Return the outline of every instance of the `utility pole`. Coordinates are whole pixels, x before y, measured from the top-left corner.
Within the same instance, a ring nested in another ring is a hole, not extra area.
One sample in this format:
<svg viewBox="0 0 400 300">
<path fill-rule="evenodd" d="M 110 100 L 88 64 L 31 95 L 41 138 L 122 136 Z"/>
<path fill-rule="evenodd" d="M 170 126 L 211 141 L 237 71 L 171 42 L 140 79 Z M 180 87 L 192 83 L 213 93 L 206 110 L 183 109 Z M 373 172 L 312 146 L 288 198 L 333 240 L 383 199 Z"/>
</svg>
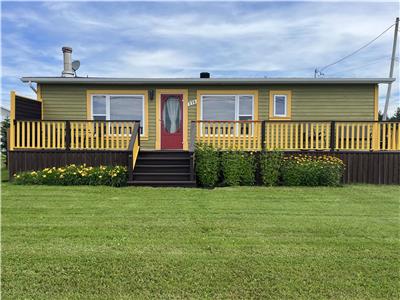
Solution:
<svg viewBox="0 0 400 300">
<path fill-rule="evenodd" d="M 393 76 L 395 59 L 396 55 L 396 51 L 397 41 L 399 26 L 399 17 L 397 17 L 396 20 L 394 32 L 394 36 L 392 52 L 391 63 L 390 67 L 389 78 L 392 78 Z M 389 103 L 391 92 L 392 83 L 390 82 L 388 85 L 385 104 L 383 115 L 383 120 L 386 121 L 387 119 L 387 114 Z"/>
</svg>

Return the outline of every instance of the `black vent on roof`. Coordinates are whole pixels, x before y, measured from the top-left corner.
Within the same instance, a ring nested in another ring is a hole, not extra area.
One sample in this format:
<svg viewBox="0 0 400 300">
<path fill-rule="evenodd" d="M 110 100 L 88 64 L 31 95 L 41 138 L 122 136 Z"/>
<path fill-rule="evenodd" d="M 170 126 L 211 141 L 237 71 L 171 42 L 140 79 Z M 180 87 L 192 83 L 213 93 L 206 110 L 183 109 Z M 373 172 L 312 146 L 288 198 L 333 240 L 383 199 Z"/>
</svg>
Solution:
<svg viewBox="0 0 400 300">
<path fill-rule="evenodd" d="M 200 74 L 200 78 L 210 78 L 210 73 L 208 72 L 201 72 Z"/>
</svg>

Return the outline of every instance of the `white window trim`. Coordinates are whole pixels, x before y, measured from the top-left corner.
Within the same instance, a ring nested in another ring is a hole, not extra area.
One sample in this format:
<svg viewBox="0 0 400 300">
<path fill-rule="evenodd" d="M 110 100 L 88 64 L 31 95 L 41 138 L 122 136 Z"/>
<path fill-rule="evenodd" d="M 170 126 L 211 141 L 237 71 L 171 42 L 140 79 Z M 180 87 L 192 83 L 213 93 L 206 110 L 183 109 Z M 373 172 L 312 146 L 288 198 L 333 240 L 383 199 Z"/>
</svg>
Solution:
<svg viewBox="0 0 400 300">
<path fill-rule="evenodd" d="M 221 121 L 240 121 L 238 116 L 249 116 L 251 115 L 244 114 L 240 114 L 239 111 L 239 98 L 242 96 L 246 96 L 251 97 L 252 101 L 251 100 L 252 106 L 252 110 L 251 121 L 254 121 L 254 95 L 250 94 L 202 94 L 201 97 L 200 102 L 201 100 L 200 107 L 200 112 L 201 120 L 205 120 L 203 118 L 203 97 L 224 96 L 234 96 L 235 98 L 235 120 L 219 120 Z M 235 132 L 236 131 L 235 135 L 238 135 L 239 127 L 240 126 L 236 126 Z M 200 135 L 203 136 L 203 131 L 201 126 L 201 130 Z M 204 132 L 204 136 L 208 136 L 208 134 Z M 252 132 L 251 136 L 253 136 L 253 130 L 252 128 Z"/>
<path fill-rule="evenodd" d="M 106 121 L 114 121 L 112 120 L 110 118 L 110 102 L 111 104 L 110 98 L 114 96 L 119 97 L 121 96 L 140 97 L 142 98 L 142 124 L 139 125 L 142 127 L 141 134 L 141 136 L 143 136 L 145 131 L 145 126 L 146 122 L 145 117 L 146 119 L 145 110 L 145 96 L 142 94 L 91 94 L 91 119 L 93 120 L 95 115 L 96 116 L 104 116 L 106 117 Z M 93 102 L 93 97 L 95 97 L 96 96 L 102 96 L 106 97 L 106 114 L 94 114 L 93 111 L 94 107 Z M 118 120 L 114 120 L 117 122 L 118 122 Z"/>
<path fill-rule="evenodd" d="M 287 117 L 288 103 L 288 96 L 284 94 L 274 94 L 273 97 L 274 113 L 274 117 Z M 285 109 L 285 114 L 277 114 L 276 109 L 276 97 L 284 97 L 285 101 L 284 107 Z"/>
</svg>

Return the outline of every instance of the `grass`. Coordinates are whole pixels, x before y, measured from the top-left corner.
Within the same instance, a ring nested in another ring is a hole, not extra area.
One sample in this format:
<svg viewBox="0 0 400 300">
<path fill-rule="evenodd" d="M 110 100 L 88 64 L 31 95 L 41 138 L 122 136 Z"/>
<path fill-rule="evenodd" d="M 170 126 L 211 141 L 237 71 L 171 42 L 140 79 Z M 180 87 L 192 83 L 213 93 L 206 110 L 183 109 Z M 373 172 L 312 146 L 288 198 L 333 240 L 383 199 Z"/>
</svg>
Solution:
<svg viewBox="0 0 400 300">
<path fill-rule="evenodd" d="M 341 188 L 222 188 L 213 190 L 191 189 L 175 189 L 84 187 L 16 186 L 7 183 L 3 185 L 2 222 L 2 299 L 63 299 L 193 298 L 202 299 L 209 298 L 342 299 L 399 298 L 399 202 L 400 187 L 355 185 Z"/>
</svg>

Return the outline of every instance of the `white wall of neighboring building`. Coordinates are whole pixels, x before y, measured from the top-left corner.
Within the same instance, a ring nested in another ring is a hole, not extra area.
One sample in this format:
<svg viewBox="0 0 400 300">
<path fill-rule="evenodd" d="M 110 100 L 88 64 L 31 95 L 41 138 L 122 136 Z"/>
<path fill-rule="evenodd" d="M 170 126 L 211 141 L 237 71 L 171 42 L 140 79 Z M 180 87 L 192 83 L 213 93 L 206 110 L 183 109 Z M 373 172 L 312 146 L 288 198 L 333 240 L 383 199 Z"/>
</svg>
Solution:
<svg viewBox="0 0 400 300">
<path fill-rule="evenodd" d="M 10 114 L 10 110 L 6 109 L 8 108 L 1 107 L 1 117 L 0 121 L 4 121 L 2 120 L 9 118 Z"/>
</svg>

